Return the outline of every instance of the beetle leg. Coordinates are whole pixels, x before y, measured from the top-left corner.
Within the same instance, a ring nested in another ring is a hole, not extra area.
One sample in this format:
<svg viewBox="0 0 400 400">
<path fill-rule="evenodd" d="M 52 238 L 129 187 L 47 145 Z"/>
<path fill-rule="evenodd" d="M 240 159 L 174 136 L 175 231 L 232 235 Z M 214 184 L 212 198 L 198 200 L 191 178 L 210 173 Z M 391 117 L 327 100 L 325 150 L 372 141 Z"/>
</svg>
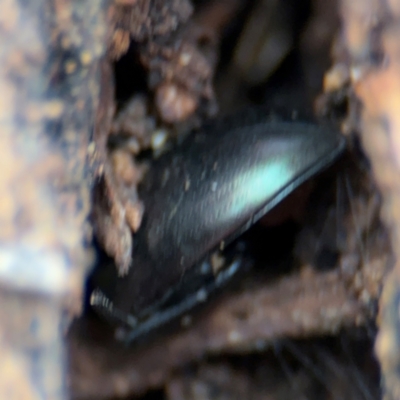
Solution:
<svg viewBox="0 0 400 400">
<path fill-rule="evenodd" d="M 134 317 L 114 307 L 111 301 L 99 290 L 94 291 L 91 297 L 91 302 L 92 306 L 98 309 L 100 308 L 103 315 L 107 318 L 125 326 L 116 330 L 116 338 L 126 343 L 130 344 L 145 336 L 156 329 L 161 327 L 183 316 L 205 301 L 219 289 L 227 284 L 242 268 L 244 261 L 241 257 L 232 261 L 230 265 L 222 270 L 213 280 L 199 289 L 183 297 L 181 301 L 172 305 L 168 306 L 152 315 L 144 321 L 139 321 Z M 202 263 L 208 263 L 208 260 Z"/>
</svg>

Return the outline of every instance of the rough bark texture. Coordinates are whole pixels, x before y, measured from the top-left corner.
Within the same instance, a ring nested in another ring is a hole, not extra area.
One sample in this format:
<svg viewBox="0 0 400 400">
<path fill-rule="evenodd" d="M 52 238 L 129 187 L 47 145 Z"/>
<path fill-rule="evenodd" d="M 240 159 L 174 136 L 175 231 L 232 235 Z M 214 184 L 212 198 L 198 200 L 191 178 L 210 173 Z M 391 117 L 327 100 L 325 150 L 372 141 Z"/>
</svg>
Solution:
<svg viewBox="0 0 400 400">
<path fill-rule="evenodd" d="M 98 63 L 104 52 L 105 22 L 102 2 L 88 4 L 72 1 L 42 1 L 28 2 L 9 0 L 0 4 L 0 145 L 3 150 L 0 179 L 0 234 L 1 358 L 0 397 L 10 399 L 67 398 L 65 373 L 66 359 L 62 327 L 66 322 L 62 315 L 77 315 L 81 312 L 83 287 L 91 260 L 86 245 L 92 233 L 87 221 L 90 208 L 91 175 L 88 168 L 88 151 L 91 147 L 91 131 L 99 96 Z"/>
<path fill-rule="evenodd" d="M 377 1 L 366 4 L 362 1 L 343 1 L 341 7 L 344 25 L 343 30 L 345 43 L 349 56 L 351 83 L 356 94 L 362 102 L 361 127 L 363 146 L 371 161 L 375 178 L 383 197 L 382 218 L 390 230 L 391 243 L 395 257 L 395 267 L 385 281 L 380 304 L 380 311 L 378 320 L 380 329 L 376 344 L 376 351 L 381 364 L 386 399 L 396 399 L 400 397 L 400 382 L 399 377 L 400 355 L 399 315 L 398 311 L 399 301 L 400 267 L 399 261 L 400 237 L 399 231 L 400 223 L 400 192 L 399 188 L 400 176 L 400 138 L 399 134 L 400 124 L 399 112 L 400 100 L 400 45 L 399 41 L 400 17 L 400 2 L 396 1 L 385 2 Z"/>
</svg>

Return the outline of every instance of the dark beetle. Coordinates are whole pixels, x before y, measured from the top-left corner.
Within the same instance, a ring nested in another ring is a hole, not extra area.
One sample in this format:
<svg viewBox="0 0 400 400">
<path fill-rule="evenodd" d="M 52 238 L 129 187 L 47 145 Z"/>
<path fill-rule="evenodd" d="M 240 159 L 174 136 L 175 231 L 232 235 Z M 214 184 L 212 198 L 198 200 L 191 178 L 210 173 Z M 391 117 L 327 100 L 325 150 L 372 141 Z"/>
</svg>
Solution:
<svg viewBox="0 0 400 400">
<path fill-rule="evenodd" d="M 275 118 L 254 116 L 245 118 L 241 115 L 230 119 L 222 119 L 187 137 L 179 147 L 162 156 L 153 164 L 139 189 L 139 194 L 145 205 L 145 214 L 142 225 L 136 237 L 132 263 L 128 275 L 124 277 L 116 277 L 111 289 L 98 288 L 91 295 L 91 303 L 98 311 L 131 330 L 123 339 L 130 341 L 188 310 L 237 271 L 240 265 L 239 260 L 233 259 L 226 269 L 216 272 L 203 260 L 214 249 L 222 247 L 247 229 L 280 202 L 298 186 L 333 162 L 345 147 L 345 140 L 335 129 L 310 123 L 279 120 Z M 171 300 L 184 286 L 189 288 L 181 302 L 175 303 Z M 204 273 L 204 283 L 197 278 Z"/>
</svg>

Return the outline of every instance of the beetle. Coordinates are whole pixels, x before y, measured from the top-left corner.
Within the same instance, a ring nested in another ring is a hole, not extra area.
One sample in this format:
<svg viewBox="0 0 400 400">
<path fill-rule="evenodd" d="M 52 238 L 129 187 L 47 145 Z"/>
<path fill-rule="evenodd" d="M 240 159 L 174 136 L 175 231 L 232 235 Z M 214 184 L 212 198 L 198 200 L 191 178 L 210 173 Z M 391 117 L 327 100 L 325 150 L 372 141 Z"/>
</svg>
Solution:
<svg viewBox="0 0 400 400">
<path fill-rule="evenodd" d="M 119 337 L 126 342 L 132 342 L 174 318 L 182 315 L 201 302 L 238 272 L 243 264 L 240 257 L 231 256 L 222 268 L 213 268 L 209 255 L 216 249 L 222 249 L 250 227 L 279 203 L 301 184 L 330 165 L 345 149 L 345 140 L 338 130 L 330 126 L 311 122 L 302 122 L 254 112 L 216 120 L 187 136 L 180 145 L 153 162 L 143 182 L 139 187 L 139 194 L 145 206 L 145 212 L 142 224 L 136 236 L 131 266 L 127 275 L 123 277 L 113 276 L 110 288 L 98 287 L 92 292 L 90 301 L 95 310 L 120 326 Z"/>
</svg>

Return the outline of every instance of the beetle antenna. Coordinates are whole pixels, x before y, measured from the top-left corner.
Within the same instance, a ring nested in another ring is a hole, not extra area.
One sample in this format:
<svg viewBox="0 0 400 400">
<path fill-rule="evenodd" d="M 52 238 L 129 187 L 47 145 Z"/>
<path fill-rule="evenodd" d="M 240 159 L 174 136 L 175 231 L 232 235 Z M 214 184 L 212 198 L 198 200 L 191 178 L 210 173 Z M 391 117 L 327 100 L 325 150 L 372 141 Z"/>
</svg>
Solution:
<svg viewBox="0 0 400 400">
<path fill-rule="evenodd" d="M 91 294 L 90 299 L 90 303 L 93 308 L 104 317 L 108 320 L 113 323 L 118 322 L 128 326 L 132 328 L 136 327 L 137 323 L 137 319 L 119 309 L 114 307 L 113 303 L 101 290 L 97 288 Z"/>
</svg>

